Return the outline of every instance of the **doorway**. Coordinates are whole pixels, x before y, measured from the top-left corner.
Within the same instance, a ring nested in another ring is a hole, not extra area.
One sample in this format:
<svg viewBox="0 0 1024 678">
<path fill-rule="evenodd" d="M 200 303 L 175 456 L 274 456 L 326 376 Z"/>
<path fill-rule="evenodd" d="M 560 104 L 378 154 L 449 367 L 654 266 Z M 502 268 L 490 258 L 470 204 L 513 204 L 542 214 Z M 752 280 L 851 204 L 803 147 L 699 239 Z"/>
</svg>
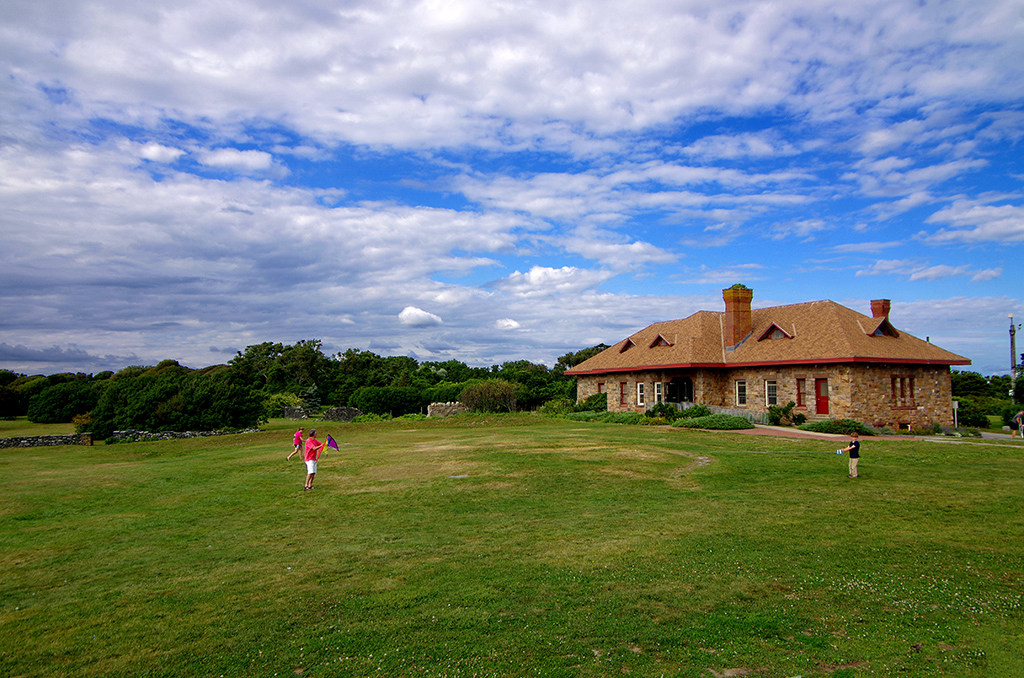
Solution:
<svg viewBox="0 0 1024 678">
<path fill-rule="evenodd" d="M 815 388 L 816 410 L 816 414 L 829 414 L 829 392 L 827 379 L 815 379 Z"/>
</svg>

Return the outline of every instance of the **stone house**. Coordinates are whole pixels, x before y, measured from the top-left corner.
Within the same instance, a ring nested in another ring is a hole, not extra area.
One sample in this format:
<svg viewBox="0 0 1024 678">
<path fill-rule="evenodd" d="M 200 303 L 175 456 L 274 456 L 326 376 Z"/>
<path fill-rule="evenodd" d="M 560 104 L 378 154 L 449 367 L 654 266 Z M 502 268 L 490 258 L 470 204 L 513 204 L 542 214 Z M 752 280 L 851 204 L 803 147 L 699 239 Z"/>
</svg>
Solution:
<svg viewBox="0 0 1024 678">
<path fill-rule="evenodd" d="M 795 412 L 804 413 L 809 419 L 851 418 L 876 427 L 903 429 L 953 424 L 950 365 L 970 365 L 970 360 L 899 330 L 890 321 L 890 300 L 873 300 L 870 317 L 828 300 L 751 310 L 752 290 L 738 284 L 723 291 L 725 312 L 700 311 L 684 319 L 654 323 L 565 372 L 577 377 L 577 397 L 582 400 L 596 393 L 607 392 L 609 411 L 643 411 L 660 402 L 681 404 L 694 403 L 760 415 L 770 406 L 796 402 Z"/>
</svg>

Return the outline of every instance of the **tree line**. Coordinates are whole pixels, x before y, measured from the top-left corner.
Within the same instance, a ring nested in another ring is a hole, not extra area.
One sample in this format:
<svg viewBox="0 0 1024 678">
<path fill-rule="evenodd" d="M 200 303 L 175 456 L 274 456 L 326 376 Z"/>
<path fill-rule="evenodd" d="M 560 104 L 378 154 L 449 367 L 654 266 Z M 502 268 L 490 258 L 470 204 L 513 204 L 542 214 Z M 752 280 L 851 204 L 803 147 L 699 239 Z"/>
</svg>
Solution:
<svg viewBox="0 0 1024 678">
<path fill-rule="evenodd" d="M 471 367 L 457 360 L 420 362 L 408 356 L 381 356 L 369 351 L 352 348 L 332 356 L 325 355 L 320 340 L 302 340 L 292 345 L 268 342 L 246 347 L 227 363 L 194 370 L 169 359 L 152 366 L 132 366 L 96 374 L 68 373 L 29 376 L 0 369 L 0 417 L 27 416 L 30 421 L 42 423 L 75 422 L 77 430 L 105 439 L 116 430 L 180 431 L 251 427 L 281 414 L 283 407 L 300 407 L 314 412 L 329 406 L 352 406 L 365 413 L 395 416 L 423 412 L 430 402 L 462 401 L 477 411 L 531 410 L 551 401 L 575 400 L 575 380 L 564 371 L 608 347 L 603 344 L 561 356 L 553 368 L 523 360 L 486 367 Z"/>
</svg>

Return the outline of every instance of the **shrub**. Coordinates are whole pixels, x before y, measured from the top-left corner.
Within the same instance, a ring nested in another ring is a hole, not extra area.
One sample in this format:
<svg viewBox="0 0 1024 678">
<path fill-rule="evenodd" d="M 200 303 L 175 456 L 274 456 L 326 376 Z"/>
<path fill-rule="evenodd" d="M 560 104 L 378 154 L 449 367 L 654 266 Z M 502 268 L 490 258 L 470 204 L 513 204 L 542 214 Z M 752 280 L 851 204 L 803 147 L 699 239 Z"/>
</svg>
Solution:
<svg viewBox="0 0 1024 678">
<path fill-rule="evenodd" d="M 711 410 L 707 405 L 699 404 L 688 408 L 684 409 L 679 412 L 678 418 L 690 419 L 709 416 L 713 414 Z"/>
<path fill-rule="evenodd" d="M 989 425 L 989 420 L 983 409 L 979 406 L 973 398 L 961 397 L 959 401 L 958 409 L 956 415 L 958 426 L 963 427 L 970 427 L 987 428 Z"/>
<path fill-rule="evenodd" d="M 738 430 L 755 428 L 754 424 L 745 418 L 734 415 L 722 414 L 709 414 L 711 415 L 689 418 L 681 418 L 672 423 L 673 427 L 696 428 L 714 430 Z"/>
<path fill-rule="evenodd" d="M 588 397 L 576 405 L 576 409 L 580 411 L 607 412 L 607 393 L 596 393 Z"/>
<path fill-rule="evenodd" d="M 458 399 L 472 411 L 479 412 L 513 412 L 516 408 L 516 386 L 508 381 L 495 379 L 483 381 L 465 386 Z"/>
<path fill-rule="evenodd" d="M 265 397 L 262 402 L 265 418 L 278 417 L 282 416 L 284 408 L 291 407 L 302 407 L 302 400 L 297 394 L 284 392 L 285 393 L 276 393 Z"/>
<path fill-rule="evenodd" d="M 850 419 L 829 419 L 806 423 L 798 427 L 799 429 L 814 432 L 847 435 L 855 431 L 860 435 L 874 435 L 874 431 L 860 422 Z"/>
<path fill-rule="evenodd" d="M 576 403 L 572 399 L 566 398 L 556 398 L 546 402 L 540 407 L 538 411 L 543 414 L 551 416 L 563 416 L 574 412 L 576 408 Z"/>
<path fill-rule="evenodd" d="M 794 425 L 798 426 L 806 422 L 806 416 L 802 413 L 792 413 L 796 403 L 791 401 L 784 406 L 773 405 L 768 408 L 767 416 L 769 424 L 775 426 L 789 426 Z"/>
<path fill-rule="evenodd" d="M 681 412 L 676 408 L 666 403 L 659 403 L 644 412 L 646 417 L 659 419 L 670 422 L 681 416 Z"/>
</svg>

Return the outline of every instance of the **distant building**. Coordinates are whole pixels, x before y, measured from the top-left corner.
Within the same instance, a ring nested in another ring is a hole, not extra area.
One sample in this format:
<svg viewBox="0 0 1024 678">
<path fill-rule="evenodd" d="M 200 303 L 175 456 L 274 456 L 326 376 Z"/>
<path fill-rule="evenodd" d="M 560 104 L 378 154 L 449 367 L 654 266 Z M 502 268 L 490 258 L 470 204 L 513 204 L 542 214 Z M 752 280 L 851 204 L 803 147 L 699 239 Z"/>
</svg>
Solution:
<svg viewBox="0 0 1024 678">
<path fill-rule="evenodd" d="M 761 414 L 770 406 L 796 402 L 795 412 L 804 413 L 809 419 L 850 418 L 870 425 L 904 429 L 953 424 L 950 365 L 970 365 L 970 360 L 899 330 L 889 320 L 890 300 L 872 300 L 870 317 L 831 301 L 816 301 L 751 310 L 752 290 L 739 284 L 723 291 L 725 312 L 700 311 L 684 319 L 654 323 L 567 371 L 578 378 L 577 396 L 580 400 L 596 393 L 607 393 L 609 411 L 643 411 L 657 403 L 697 403 Z"/>
</svg>

